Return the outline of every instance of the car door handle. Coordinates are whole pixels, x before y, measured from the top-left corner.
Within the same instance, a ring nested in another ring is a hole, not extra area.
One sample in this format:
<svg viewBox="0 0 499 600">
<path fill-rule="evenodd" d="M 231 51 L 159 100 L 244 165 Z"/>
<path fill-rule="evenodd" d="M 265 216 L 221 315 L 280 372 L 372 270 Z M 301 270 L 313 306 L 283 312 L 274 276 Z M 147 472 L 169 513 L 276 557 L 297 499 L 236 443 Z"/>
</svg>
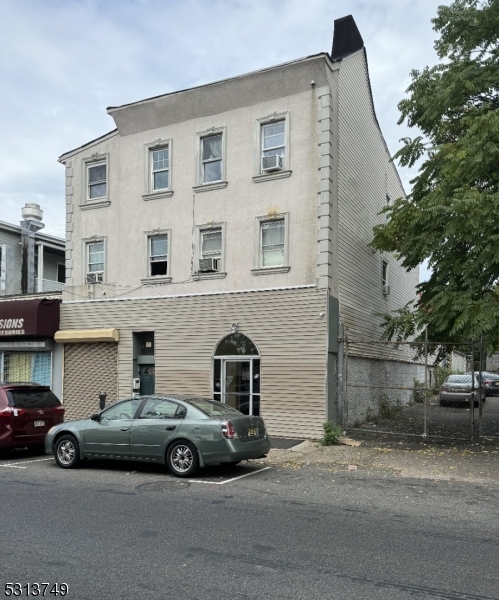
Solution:
<svg viewBox="0 0 499 600">
<path fill-rule="evenodd" d="M 168 431 L 172 431 L 176 429 L 176 426 L 170 425 L 172 426 L 167 426 L 165 429 Z"/>
<path fill-rule="evenodd" d="M 130 428 L 128 427 L 123 427 L 122 426 L 121 431 L 125 432 L 130 430 Z"/>
</svg>

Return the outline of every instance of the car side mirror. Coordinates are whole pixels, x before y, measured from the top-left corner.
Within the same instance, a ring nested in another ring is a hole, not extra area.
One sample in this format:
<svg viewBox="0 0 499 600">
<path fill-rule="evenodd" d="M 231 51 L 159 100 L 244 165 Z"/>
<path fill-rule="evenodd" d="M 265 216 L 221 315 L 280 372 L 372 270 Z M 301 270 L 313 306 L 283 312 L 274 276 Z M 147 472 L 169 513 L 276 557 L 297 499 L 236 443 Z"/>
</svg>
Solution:
<svg viewBox="0 0 499 600">
<path fill-rule="evenodd" d="M 95 413 L 91 415 L 90 419 L 94 421 L 100 421 L 100 413 Z"/>
</svg>

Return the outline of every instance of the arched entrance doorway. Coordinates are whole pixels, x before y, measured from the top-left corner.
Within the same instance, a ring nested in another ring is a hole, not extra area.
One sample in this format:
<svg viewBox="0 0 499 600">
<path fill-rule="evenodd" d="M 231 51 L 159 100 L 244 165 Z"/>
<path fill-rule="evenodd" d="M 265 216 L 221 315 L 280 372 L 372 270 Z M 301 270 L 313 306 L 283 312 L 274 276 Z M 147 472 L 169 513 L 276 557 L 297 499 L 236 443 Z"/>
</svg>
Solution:
<svg viewBox="0 0 499 600">
<path fill-rule="evenodd" d="M 218 344 L 214 354 L 213 377 L 213 398 L 229 405 L 247 415 L 260 415 L 260 355 L 254 343 L 246 336 L 238 331 L 225 336 Z"/>
</svg>

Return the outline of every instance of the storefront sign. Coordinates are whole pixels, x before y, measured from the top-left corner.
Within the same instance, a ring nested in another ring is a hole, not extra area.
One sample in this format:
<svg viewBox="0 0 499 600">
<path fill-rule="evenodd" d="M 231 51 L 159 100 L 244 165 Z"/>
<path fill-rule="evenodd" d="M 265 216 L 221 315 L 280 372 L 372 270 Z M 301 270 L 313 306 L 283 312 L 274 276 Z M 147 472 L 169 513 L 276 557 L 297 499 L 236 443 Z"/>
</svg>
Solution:
<svg viewBox="0 0 499 600">
<path fill-rule="evenodd" d="M 24 319 L 22 318 L 20 319 L 0 319 L 0 336 L 5 335 L 25 335 L 25 331 L 23 328 L 24 323 Z"/>
<path fill-rule="evenodd" d="M 48 336 L 52 337 L 59 328 L 59 314 L 60 300 L 36 299 L 18 300 L 0 301 L 0 337 L 11 336 Z"/>
</svg>

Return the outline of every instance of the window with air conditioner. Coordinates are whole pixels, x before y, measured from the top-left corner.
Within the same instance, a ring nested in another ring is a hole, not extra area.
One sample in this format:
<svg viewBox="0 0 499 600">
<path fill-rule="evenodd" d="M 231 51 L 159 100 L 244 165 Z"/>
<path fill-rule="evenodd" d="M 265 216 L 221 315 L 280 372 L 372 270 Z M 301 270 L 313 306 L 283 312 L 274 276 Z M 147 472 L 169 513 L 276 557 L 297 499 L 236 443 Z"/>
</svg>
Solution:
<svg viewBox="0 0 499 600">
<path fill-rule="evenodd" d="M 93 283 L 99 283 L 103 282 L 104 274 L 104 240 L 91 242 L 86 243 L 87 257 L 86 283 L 92 284 Z"/>
<path fill-rule="evenodd" d="M 203 230 L 200 232 L 201 240 L 200 245 L 199 272 L 216 272 L 221 270 L 222 244 L 222 231 L 221 227 L 216 229 Z"/>
<path fill-rule="evenodd" d="M 285 165 L 285 120 L 275 121 L 261 125 L 261 173 L 267 173 L 283 170 Z"/>
</svg>

